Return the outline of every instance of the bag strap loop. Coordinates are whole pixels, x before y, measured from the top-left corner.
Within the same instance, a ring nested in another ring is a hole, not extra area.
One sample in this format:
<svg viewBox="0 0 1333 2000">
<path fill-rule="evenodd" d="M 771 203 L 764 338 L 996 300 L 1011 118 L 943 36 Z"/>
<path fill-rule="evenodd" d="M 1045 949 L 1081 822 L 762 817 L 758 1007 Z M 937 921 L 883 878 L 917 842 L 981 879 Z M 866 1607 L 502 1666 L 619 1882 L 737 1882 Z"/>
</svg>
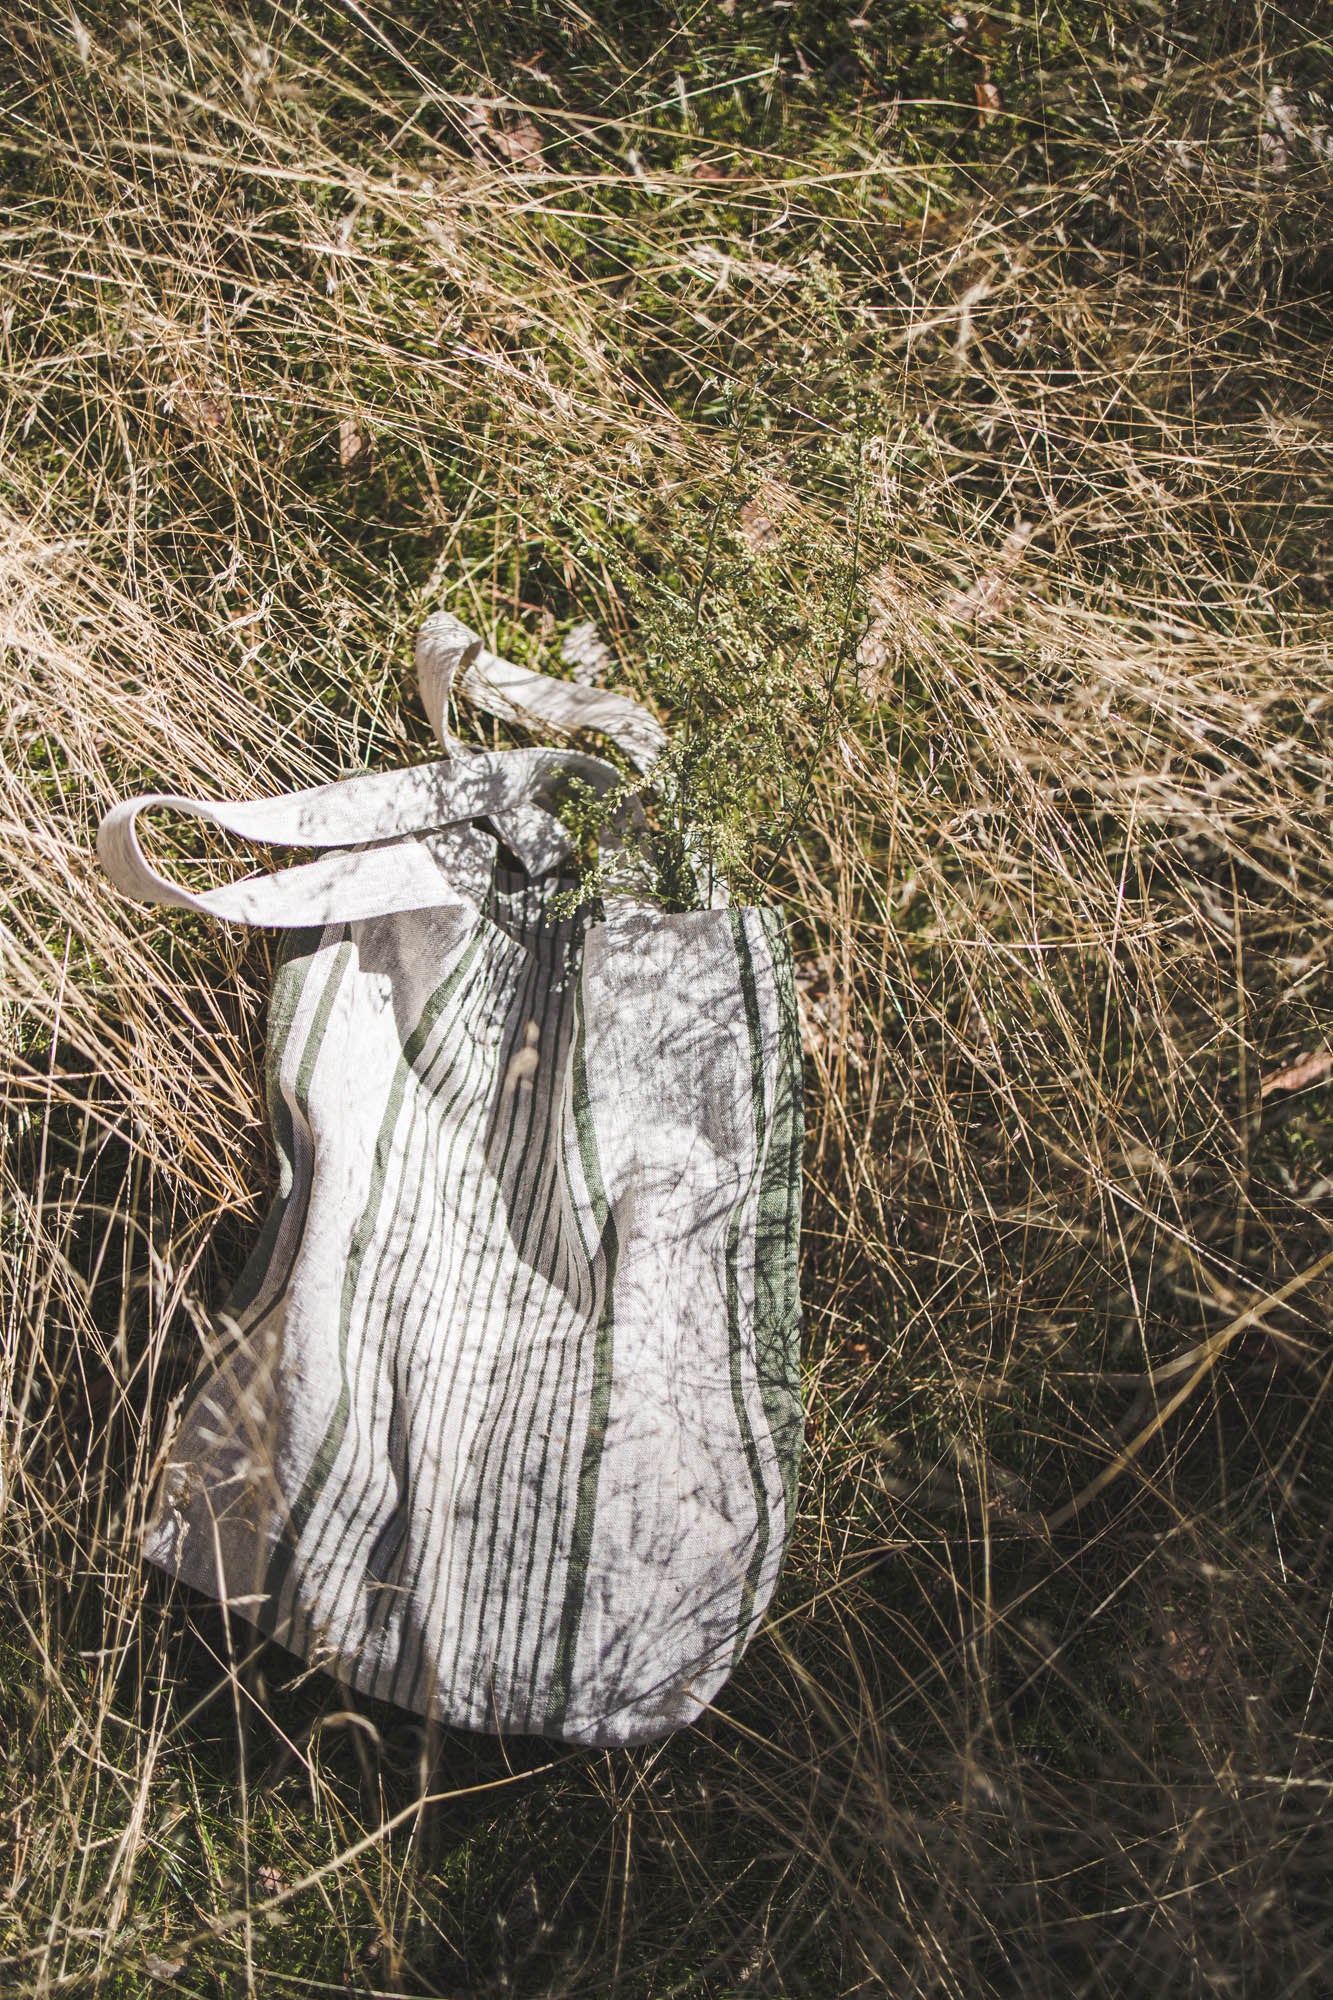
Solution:
<svg viewBox="0 0 1333 2000">
<path fill-rule="evenodd" d="M 663 728 L 645 708 L 628 697 L 555 679 L 508 662 L 485 649 L 481 638 L 446 610 L 429 615 L 417 636 L 415 656 L 423 702 L 437 738 L 447 751 L 457 747 L 448 724 L 448 704 L 454 684 L 487 713 L 532 727 L 543 725 L 562 734 L 584 730 L 600 731 L 614 741 L 640 772 L 646 773 L 663 753 L 667 739 Z"/>
<path fill-rule="evenodd" d="M 552 866 L 571 853 L 568 837 L 549 809 L 551 783 L 561 774 L 577 775 L 603 792 L 620 780 L 615 768 L 599 759 L 546 747 L 493 753 L 469 750 L 448 732 L 448 699 L 455 678 L 489 712 L 520 720 L 539 719 L 558 729 L 597 728 L 612 736 L 641 770 L 653 762 L 666 741 L 660 726 L 644 709 L 623 697 L 554 681 L 486 653 L 479 637 L 445 612 L 426 620 L 415 650 L 423 700 L 446 758 L 404 770 L 364 774 L 304 791 L 248 802 L 203 801 L 165 794 L 140 795 L 115 806 L 101 821 L 96 844 L 102 867 L 121 892 L 142 904 L 179 906 L 228 922 L 279 927 L 309 927 L 466 902 L 416 836 L 486 817 L 535 873 Z M 282 846 L 332 848 L 321 859 L 194 894 L 154 869 L 138 841 L 136 822 L 143 812 L 165 808 L 204 821 L 242 838 Z"/>
</svg>

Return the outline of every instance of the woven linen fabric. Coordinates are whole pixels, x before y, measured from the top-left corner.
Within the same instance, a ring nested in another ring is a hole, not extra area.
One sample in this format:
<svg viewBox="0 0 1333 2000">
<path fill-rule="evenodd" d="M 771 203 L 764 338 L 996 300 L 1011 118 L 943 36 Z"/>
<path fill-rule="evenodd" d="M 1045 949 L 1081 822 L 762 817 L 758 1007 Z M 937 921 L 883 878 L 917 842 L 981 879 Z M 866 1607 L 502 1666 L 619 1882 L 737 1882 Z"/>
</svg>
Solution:
<svg viewBox="0 0 1333 2000">
<path fill-rule="evenodd" d="M 790 1529 L 800 1446 L 797 1265 L 802 1131 L 799 1039 L 786 931 L 772 908 L 711 907 L 672 913 L 629 891 L 572 915 L 570 843 L 549 809 L 553 777 L 565 769 L 607 790 L 619 777 L 609 764 L 561 751 L 468 752 L 447 733 L 449 686 L 456 676 L 483 705 L 557 727 L 603 727 L 646 770 L 661 747 L 656 723 L 626 699 L 547 680 L 493 659 L 458 621 L 437 613 L 417 644 L 424 697 L 448 755 L 441 763 L 236 807 L 136 799 L 107 816 L 98 843 L 107 870 L 128 894 L 291 930 L 271 999 L 266 1082 L 280 1189 L 245 1269 L 216 1321 L 216 1348 L 174 1439 L 145 1554 L 359 1691 L 476 1731 L 536 1733 L 602 1746 L 648 1740 L 694 1719 L 726 1680 L 771 1600 Z M 334 848 L 318 861 L 193 898 L 150 868 L 134 835 L 139 812 L 166 803 L 257 838 Z"/>
</svg>

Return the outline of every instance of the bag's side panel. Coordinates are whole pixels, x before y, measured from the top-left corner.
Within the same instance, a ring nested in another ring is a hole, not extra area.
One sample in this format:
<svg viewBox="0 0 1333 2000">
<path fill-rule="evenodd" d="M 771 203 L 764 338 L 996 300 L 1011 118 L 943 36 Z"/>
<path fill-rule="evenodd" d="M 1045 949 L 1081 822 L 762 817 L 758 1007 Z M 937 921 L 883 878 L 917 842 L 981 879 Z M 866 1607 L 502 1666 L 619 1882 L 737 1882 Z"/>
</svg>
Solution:
<svg viewBox="0 0 1333 2000">
<path fill-rule="evenodd" d="M 219 1317 L 219 1355 L 196 1389 L 173 1442 L 158 1505 L 145 1533 L 144 1554 L 199 1589 L 234 1599 L 238 1610 L 251 1617 L 262 1594 L 268 1552 L 287 1505 L 275 1470 L 285 1448 L 285 1408 L 279 1380 L 284 1367 L 284 1327 L 290 1287 L 308 1231 L 318 1143 L 318 1074 L 345 1040 L 348 992 L 355 978 L 355 952 L 344 925 L 325 929 L 311 952 L 296 944 L 276 974 L 269 1023 L 265 1078 L 279 1169 L 279 1191 L 258 1240 Z"/>
<path fill-rule="evenodd" d="M 318 1559 L 309 1567 L 295 1560 L 326 1482 L 331 1441 L 346 1431 L 356 1366 L 349 1375 L 345 1295 L 356 1226 L 371 1208 L 372 1183 L 385 1166 L 380 1143 L 385 1111 L 403 1046 L 396 1010 L 413 1006 L 411 985 L 364 961 L 369 924 L 350 926 L 337 946 L 324 946 L 303 978 L 301 995 L 278 1060 L 282 1100 L 289 1107 L 295 1197 L 288 1201 L 264 1275 L 246 1278 L 255 1294 L 237 1322 L 243 1337 L 232 1359 L 205 1381 L 182 1421 L 145 1553 L 195 1586 L 228 1598 L 235 1609 L 300 1651 L 327 1650 L 322 1633 L 337 1602 L 338 1574 Z M 414 979 L 464 958 L 476 918 L 443 909 L 413 919 L 432 933 Z M 367 1450 L 365 1484 L 380 1477 Z M 321 1632 L 309 1629 L 309 1612 L 317 1603 Z"/>
<path fill-rule="evenodd" d="M 578 1511 L 546 1728 L 594 1743 L 642 1740 L 689 1721 L 720 1686 L 773 1588 L 785 1540 L 787 1512 L 782 1459 L 760 1383 L 755 1344 L 756 1246 L 782 1032 L 772 961 L 759 913 L 717 911 L 626 914 L 588 933 L 583 984 L 583 1037 L 574 1068 L 574 1129 L 570 1136 L 593 1194 L 609 1283 L 599 1334 L 594 1395 L 582 1455 Z"/>
<path fill-rule="evenodd" d="M 309 1088 L 337 994 L 352 957 L 345 925 L 290 934 L 276 969 L 269 1010 L 265 1065 L 266 1108 L 278 1167 L 278 1192 L 248 1258 L 219 1311 L 219 1320 L 241 1332 L 260 1322 L 284 1296 L 304 1229 L 313 1169 L 313 1147 L 309 1119 Z"/>
</svg>

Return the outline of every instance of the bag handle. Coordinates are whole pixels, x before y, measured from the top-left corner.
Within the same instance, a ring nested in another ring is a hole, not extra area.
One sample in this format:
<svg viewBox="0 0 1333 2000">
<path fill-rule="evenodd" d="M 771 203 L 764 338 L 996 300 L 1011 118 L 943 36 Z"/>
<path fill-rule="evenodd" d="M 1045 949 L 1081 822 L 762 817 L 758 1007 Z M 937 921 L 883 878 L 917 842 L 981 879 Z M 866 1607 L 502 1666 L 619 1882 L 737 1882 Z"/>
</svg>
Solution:
<svg viewBox="0 0 1333 2000">
<path fill-rule="evenodd" d="M 437 738 L 447 751 L 459 747 L 448 725 L 448 703 L 455 683 L 485 712 L 530 726 L 543 724 L 563 734 L 583 730 L 599 731 L 614 741 L 640 772 L 647 773 L 666 747 L 666 733 L 654 717 L 635 700 L 611 692 L 561 681 L 511 663 L 488 651 L 479 636 L 446 610 L 428 616 L 416 639 L 415 656 L 423 702 Z"/>
<path fill-rule="evenodd" d="M 145 794 L 114 806 L 98 826 L 97 849 L 102 868 L 123 893 L 142 904 L 181 907 L 228 922 L 277 927 L 310 927 L 466 902 L 416 835 L 482 818 L 491 819 L 529 867 L 538 873 L 571 853 L 568 837 L 543 800 L 556 776 L 571 772 L 604 791 L 620 781 L 615 769 L 600 759 L 544 747 L 493 753 L 468 750 L 448 732 L 448 700 L 456 673 L 481 707 L 518 719 L 538 716 L 559 729 L 594 727 L 607 731 L 642 770 L 659 754 L 666 738 L 652 716 L 628 699 L 551 680 L 486 653 L 479 637 L 445 612 L 428 619 L 416 643 L 422 698 L 447 758 L 410 769 L 366 774 L 300 792 L 248 802 L 202 801 L 166 794 Z M 135 824 L 142 813 L 164 807 L 265 844 L 334 848 L 321 859 L 194 894 L 154 869 L 141 848 Z"/>
</svg>

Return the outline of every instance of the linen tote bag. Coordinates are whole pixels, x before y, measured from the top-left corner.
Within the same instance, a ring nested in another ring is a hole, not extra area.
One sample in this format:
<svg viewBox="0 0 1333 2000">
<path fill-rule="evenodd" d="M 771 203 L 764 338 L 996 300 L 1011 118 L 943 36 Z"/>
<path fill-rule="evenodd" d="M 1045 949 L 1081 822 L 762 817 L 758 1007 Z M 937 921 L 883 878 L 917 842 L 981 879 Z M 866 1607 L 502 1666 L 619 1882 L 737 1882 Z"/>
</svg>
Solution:
<svg viewBox="0 0 1333 2000">
<path fill-rule="evenodd" d="M 776 911 L 757 907 L 658 908 L 611 830 L 603 850 L 616 892 L 574 914 L 571 840 L 552 809 L 570 777 L 604 795 L 624 782 L 610 763 L 562 749 L 468 750 L 448 733 L 454 680 L 486 710 L 550 730 L 601 729 L 646 773 L 665 741 L 655 720 L 627 698 L 554 681 L 495 658 L 457 619 L 438 613 L 421 629 L 416 663 L 443 759 L 258 802 L 223 804 L 153 794 L 116 806 L 98 830 L 102 866 L 127 896 L 291 932 L 272 992 L 265 1073 L 280 1187 L 251 1256 L 216 1322 L 216 1345 L 174 1439 L 145 1544 L 147 1557 L 362 1692 L 473 1730 L 536 1733 L 602 1746 L 647 1740 L 693 1720 L 726 1680 L 772 1597 L 791 1522 L 800 1445 L 797 1266 L 802 1131 L 799 1041 L 788 942 Z M 194 815 L 250 840 L 326 850 L 316 860 L 194 896 L 153 869 L 139 845 L 135 820 L 154 807 Z"/>
</svg>

